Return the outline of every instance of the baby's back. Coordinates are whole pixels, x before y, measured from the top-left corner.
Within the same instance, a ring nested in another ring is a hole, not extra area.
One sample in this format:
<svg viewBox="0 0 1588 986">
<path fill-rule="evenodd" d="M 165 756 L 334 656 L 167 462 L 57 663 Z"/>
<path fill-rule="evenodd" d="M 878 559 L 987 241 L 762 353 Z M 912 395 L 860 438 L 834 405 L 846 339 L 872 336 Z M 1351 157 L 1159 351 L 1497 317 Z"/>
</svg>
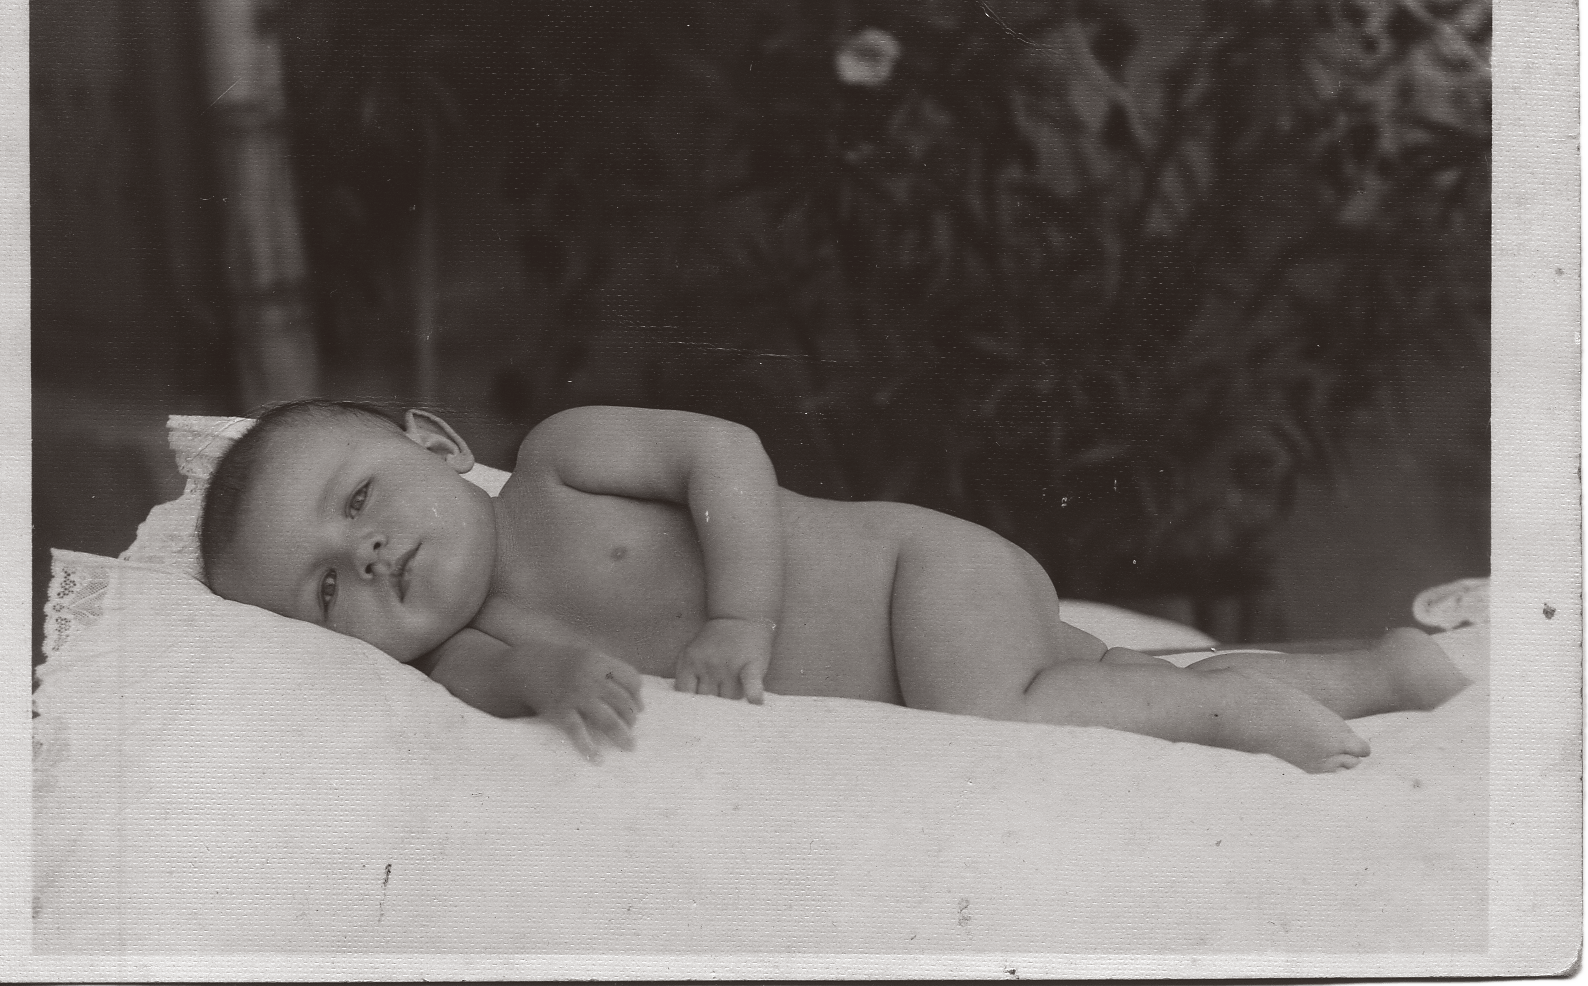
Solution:
<svg viewBox="0 0 1588 986">
<path fill-rule="evenodd" d="M 671 678 L 679 652 L 697 634 L 705 619 L 704 564 L 693 521 L 686 509 L 672 503 L 589 494 L 558 484 L 519 481 L 517 476 L 505 486 L 498 501 L 499 557 L 492 600 L 482 617 L 505 606 L 552 633 L 572 637 L 631 663 L 644 673 Z M 910 526 L 931 513 L 896 503 L 843 503 L 809 498 L 780 490 L 784 541 L 784 605 L 765 686 L 774 693 L 836 696 L 898 702 L 900 698 L 893 666 L 889 612 L 897 550 Z"/>
</svg>

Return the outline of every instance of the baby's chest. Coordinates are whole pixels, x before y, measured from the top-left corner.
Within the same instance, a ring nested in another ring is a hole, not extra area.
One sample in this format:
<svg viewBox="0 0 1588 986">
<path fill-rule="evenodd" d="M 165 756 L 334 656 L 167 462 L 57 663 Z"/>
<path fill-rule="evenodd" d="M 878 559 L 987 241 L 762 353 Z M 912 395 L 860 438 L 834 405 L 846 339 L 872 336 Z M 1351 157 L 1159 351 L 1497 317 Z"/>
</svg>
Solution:
<svg viewBox="0 0 1588 986">
<path fill-rule="evenodd" d="M 498 561 L 503 590 L 520 605 L 552 611 L 584 622 L 625 623 L 678 615 L 679 607 L 697 606 L 704 579 L 702 556 L 691 518 L 683 508 L 668 503 L 587 494 L 570 490 L 551 490 L 504 503 L 507 530 L 500 546 L 505 556 Z"/>
</svg>

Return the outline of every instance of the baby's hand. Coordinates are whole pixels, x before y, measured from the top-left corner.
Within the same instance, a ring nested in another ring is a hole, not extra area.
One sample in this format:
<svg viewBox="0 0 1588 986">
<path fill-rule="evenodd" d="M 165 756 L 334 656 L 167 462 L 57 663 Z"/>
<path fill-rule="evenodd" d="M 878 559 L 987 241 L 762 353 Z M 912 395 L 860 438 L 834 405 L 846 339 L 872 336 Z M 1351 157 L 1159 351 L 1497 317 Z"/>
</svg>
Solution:
<svg viewBox="0 0 1588 986">
<path fill-rule="evenodd" d="M 704 695 L 713 695 L 731 699 L 747 698 L 750 702 L 760 704 L 763 699 L 763 679 L 769 664 L 776 625 L 770 621 L 733 618 L 709 619 L 681 655 L 675 673 L 675 690 Z"/>
<path fill-rule="evenodd" d="M 627 663 L 595 650 L 571 648 L 550 657 L 544 653 L 536 655 L 537 671 L 530 676 L 536 679 L 529 701 L 536 714 L 562 729 L 580 752 L 592 761 L 600 759 L 597 736 L 603 736 L 620 749 L 633 750 L 632 728 L 643 705 L 641 698 L 641 675 Z"/>
</svg>

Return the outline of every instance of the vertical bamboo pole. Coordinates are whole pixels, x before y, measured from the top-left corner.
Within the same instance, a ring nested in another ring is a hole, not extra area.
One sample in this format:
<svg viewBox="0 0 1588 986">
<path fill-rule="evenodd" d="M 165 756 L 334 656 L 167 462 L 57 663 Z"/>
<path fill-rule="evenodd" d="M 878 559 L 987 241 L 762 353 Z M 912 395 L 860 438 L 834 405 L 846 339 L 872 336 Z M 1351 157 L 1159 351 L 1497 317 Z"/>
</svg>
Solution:
<svg viewBox="0 0 1588 986">
<path fill-rule="evenodd" d="M 203 0 L 207 55 L 209 112 L 216 122 L 226 229 L 226 263 L 233 307 L 232 346 L 243 403 L 250 409 L 272 402 L 313 395 L 320 387 L 317 347 L 306 291 L 307 267 L 299 224 L 287 140 L 280 50 L 275 38 L 261 29 L 261 15 L 270 0 Z"/>
</svg>

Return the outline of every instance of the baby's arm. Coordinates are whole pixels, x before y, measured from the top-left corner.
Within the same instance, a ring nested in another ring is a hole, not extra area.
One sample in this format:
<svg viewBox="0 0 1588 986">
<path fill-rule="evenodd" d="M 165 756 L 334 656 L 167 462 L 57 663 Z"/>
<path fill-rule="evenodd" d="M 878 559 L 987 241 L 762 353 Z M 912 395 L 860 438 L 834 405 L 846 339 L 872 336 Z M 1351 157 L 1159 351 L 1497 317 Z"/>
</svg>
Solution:
<svg viewBox="0 0 1588 986">
<path fill-rule="evenodd" d="M 632 728 L 642 707 L 640 675 L 629 664 L 591 649 L 546 642 L 532 646 L 508 644 L 471 627 L 453 636 L 417 666 L 467 704 L 500 718 L 536 715 L 562 728 L 580 751 L 593 760 L 599 755 L 595 735 L 602 735 L 622 749 L 633 749 Z"/>
<path fill-rule="evenodd" d="M 521 452 L 518 468 L 542 468 L 563 485 L 589 493 L 668 501 L 687 506 L 695 522 L 705 561 L 707 623 L 679 657 L 675 685 L 677 690 L 759 701 L 782 605 L 783 539 L 776 474 L 754 431 L 728 421 L 691 413 L 610 407 L 582 407 L 560 413 L 534 429 Z"/>
</svg>

